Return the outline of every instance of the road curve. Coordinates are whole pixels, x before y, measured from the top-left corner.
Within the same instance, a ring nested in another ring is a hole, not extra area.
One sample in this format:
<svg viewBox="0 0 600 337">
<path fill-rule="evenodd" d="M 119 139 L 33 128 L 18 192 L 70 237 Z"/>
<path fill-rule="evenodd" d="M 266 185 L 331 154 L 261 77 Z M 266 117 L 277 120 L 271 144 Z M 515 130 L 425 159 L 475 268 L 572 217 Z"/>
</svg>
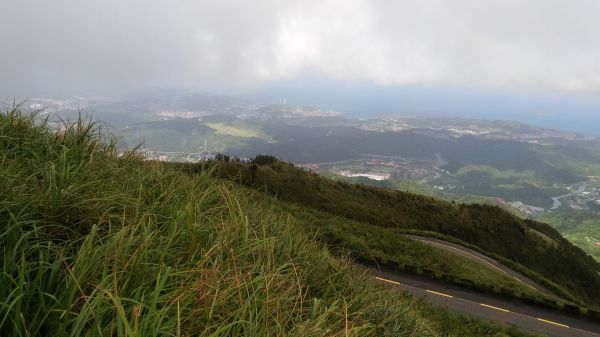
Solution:
<svg viewBox="0 0 600 337">
<path fill-rule="evenodd" d="M 554 299 L 561 299 L 546 288 L 538 284 L 526 276 L 506 266 L 494 259 L 476 251 L 457 244 L 430 237 L 425 237 L 413 235 L 407 235 L 407 237 L 420 242 L 453 252 L 454 253 L 460 255 L 491 268 L 502 273 L 535 290 Z"/>
<path fill-rule="evenodd" d="M 555 337 L 600 337 L 600 324 L 572 315 L 555 311 L 545 308 L 527 305 L 517 301 L 501 298 L 491 295 L 481 294 L 434 280 L 426 279 L 418 276 L 405 274 L 385 268 L 381 269 L 363 266 L 372 276 L 375 282 L 398 288 L 416 297 L 423 298 L 432 304 L 441 306 L 450 310 L 481 318 L 514 325 L 527 330 L 540 332 Z"/>
</svg>

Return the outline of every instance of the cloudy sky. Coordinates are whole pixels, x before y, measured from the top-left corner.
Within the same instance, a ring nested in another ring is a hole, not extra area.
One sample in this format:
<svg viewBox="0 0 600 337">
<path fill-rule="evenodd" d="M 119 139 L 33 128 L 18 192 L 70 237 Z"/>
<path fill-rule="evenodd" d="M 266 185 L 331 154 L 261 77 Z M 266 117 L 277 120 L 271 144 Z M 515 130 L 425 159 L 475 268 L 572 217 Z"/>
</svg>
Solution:
<svg viewBox="0 0 600 337">
<path fill-rule="evenodd" d="M 222 0 L 216 1 L 178 0 L 1 0 L 0 5 L 0 96 L 46 93 L 136 91 L 158 86 L 176 86 L 202 89 L 239 90 L 257 87 L 269 82 L 292 80 L 307 73 L 342 82 L 365 81 L 383 86 L 406 85 L 460 86 L 570 92 L 598 95 L 600 90 L 600 0 L 335 0 L 270 1 Z"/>
</svg>

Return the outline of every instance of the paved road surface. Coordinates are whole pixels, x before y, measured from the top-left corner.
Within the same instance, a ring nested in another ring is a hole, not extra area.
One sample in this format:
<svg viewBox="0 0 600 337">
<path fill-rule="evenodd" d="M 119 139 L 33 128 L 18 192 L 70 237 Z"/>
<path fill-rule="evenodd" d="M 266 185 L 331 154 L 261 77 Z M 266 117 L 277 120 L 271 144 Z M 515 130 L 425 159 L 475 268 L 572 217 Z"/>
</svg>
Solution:
<svg viewBox="0 0 600 337">
<path fill-rule="evenodd" d="M 387 269 L 380 270 L 368 267 L 369 271 L 377 282 L 399 288 L 417 297 L 422 297 L 432 304 L 441 306 L 451 310 L 486 319 L 511 324 L 527 330 L 535 331 L 556 337 L 600 337 L 600 324 L 576 316 L 558 312 L 548 309 L 528 305 L 520 302 L 497 297 L 492 295 L 481 294 L 443 283 L 439 281 L 427 279 L 412 275 L 408 275 Z"/>
<path fill-rule="evenodd" d="M 513 278 L 519 282 L 539 292 L 556 299 L 561 299 L 544 287 L 525 276 L 505 266 L 494 259 L 471 249 L 461 246 L 457 244 L 441 240 L 434 238 L 411 235 L 407 235 L 409 238 L 443 249 L 450 251 L 454 253 L 468 258 L 474 261 L 485 265 L 508 276 Z"/>
</svg>

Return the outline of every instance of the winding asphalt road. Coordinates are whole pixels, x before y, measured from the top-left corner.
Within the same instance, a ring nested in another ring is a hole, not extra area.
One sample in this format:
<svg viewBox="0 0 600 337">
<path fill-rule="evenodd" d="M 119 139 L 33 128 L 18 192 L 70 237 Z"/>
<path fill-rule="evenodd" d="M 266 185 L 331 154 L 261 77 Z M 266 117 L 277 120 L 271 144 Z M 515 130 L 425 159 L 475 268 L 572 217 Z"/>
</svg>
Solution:
<svg viewBox="0 0 600 337">
<path fill-rule="evenodd" d="M 434 238 L 411 235 L 407 235 L 407 237 L 438 248 L 450 251 L 456 254 L 460 255 L 498 271 L 535 290 L 550 297 L 557 299 L 561 299 L 558 297 L 549 290 L 527 277 L 518 272 L 515 271 L 494 259 L 487 256 L 476 251 L 457 244 Z"/>
<path fill-rule="evenodd" d="M 527 330 L 540 332 L 555 337 L 600 337 L 600 323 L 590 321 L 578 316 L 556 311 L 546 308 L 524 304 L 516 300 L 507 299 L 488 294 L 483 294 L 439 281 L 408 274 L 385 268 L 377 268 L 362 266 L 367 269 L 376 282 L 392 286 L 407 292 L 413 296 L 423 298 L 432 304 L 441 306 L 453 311 L 459 312 L 481 318 L 500 322 L 517 326 Z M 523 275 L 480 253 L 456 244 L 432 238 L 411 235 L 410 238 L 450 251 L 486 265 L 514 278 L 520 282 L 547 295 L 554 296 L 551 292 Z"/>
<path fill-rule="evenodd" d="M 441 306 L 450 310 L 485 319 L 514 325 L 527 330 L 540 332 L 555 337 L 600 337 L 600 324 L 586 320 L 580 317 L 558 312 L 548 309 L 524 304 L 519 302 L 484 294 L 480 294 L 433 280 L 425 279 L 410 275 L 403 275 L 395 271 L 387 270 L 378 270 L 369 268 L 376 282 L 393 286 L 416 297 L 423 298 L 432 304 Z"/>
</svg>

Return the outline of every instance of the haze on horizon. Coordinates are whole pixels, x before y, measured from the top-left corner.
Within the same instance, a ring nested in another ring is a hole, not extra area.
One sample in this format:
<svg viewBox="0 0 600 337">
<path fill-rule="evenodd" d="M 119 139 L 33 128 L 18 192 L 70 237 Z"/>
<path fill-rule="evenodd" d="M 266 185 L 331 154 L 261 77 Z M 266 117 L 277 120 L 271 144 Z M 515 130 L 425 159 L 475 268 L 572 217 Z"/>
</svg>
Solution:
<svg viewBox="0 0 600 337">
<path fill-rule="evenodd" d="M 30 0 L 4 0 L 0 5 L 0 44 L 4 47 L 0 59 L 0 97 L 46 95 L 117 94 L 172 87 L 229 93 L 261 92 L 276 85 L 291 85 L 298 93 L 303 87 L 293 87 L 309 74 L 341 87 L 367 84 L 372 90 L 409 87 L 432 88 L 451 88 L 450 92 L 520 92 L 538 97 L 569 97 L 558 112 L 563 114 L 584 104 L 587 116 L 595 115 L 600 109 L 600 24 L 597 15 L 600 11 L 600 2 L 593 0 L 489 0 L 420 0 L 391 2 L 380 0 L 235 1 L 135 0 L 128 1 Z M 468 99 L 469 95 L 458 94 L 455 100 Z M 470 102 L 460 102 L 459 106 L 468 106 Z"/>
</svg>

